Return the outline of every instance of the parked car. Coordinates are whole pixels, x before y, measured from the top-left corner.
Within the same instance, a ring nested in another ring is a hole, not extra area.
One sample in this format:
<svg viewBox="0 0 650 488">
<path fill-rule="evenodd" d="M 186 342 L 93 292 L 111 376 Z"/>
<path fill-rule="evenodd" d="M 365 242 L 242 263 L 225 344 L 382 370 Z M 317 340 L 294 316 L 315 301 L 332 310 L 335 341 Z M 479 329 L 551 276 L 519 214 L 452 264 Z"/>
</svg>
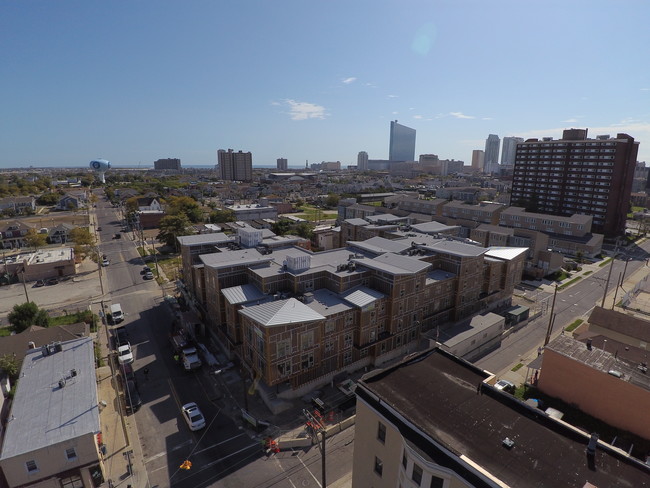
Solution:
<svg viewBox="0 0 650 488">
<path fill-rule="evenodd" d="M 121 234 L 119 233 L 115 233 L 113 237 L 113 239 L 121 239 Z"/>
<path fill-rule="evenodd" d="M 116 349 L 120 346 L 128 343 L 128 334 L 127 330 L 125 326 L 121 326 L 113 329 L 113 334 L 114 346 Z"/>
<path fill-rule="evenodd" d="M 102 262 L 101 260 L 101 265 L 104 267 L 109 266 L 110 262 L 108 258 L 107 257 L 103 257 Z"/>
<path fill-rule="evenodd" d="M 133 381 L 127 381 L 126 386 L 124 393 L 125 399 L 125 404 L 127 415 L 138 411 L 142 404 L 142 402 L 136 383 Z"/>
<path fill-rule="evenodd" d="M 143 278 L 146 280 L 153 280 L 154 278 L 154 276 L 152 272 L 151 271 L 144 273 Z"/>
<path fill-rule="evenodd" d="M 120 366 L 117 377 L 119 382 L 122 386 L 126 386 L 126 383 L 130 381 L 134 382 L 137 387 L 137 381 L 135 373 L 131 364 L 124 364 Z"/>
<path fill-rule="evenodd" d="M 152 272 L 151 268 L 148 266 L 144 266 L 142 270 L 142 273 L 148 273 Z"/>
<path fill-rule="evenodd" d="M 97 229 L 98 233 L 100 231 L 102 231 L 102 227 L 100 226 L 98 226 Z"/>
<path fill-rule="evenodd" d="M 192 402 L 186 404 L 182 406 L 182 412 L 183 416 L 189 427 L 191 431 L 196 431 L 201 429 L 205 427 L 206 423 L 205 418 L 198 407 L 196 403 Z"/>
<path fill-rule="evenodd" d="M 50 286 L 55 285 L 59 282 L 58 278 L 49 278 L 44 281 L 45 285 Z"/>
<path fill-rule="evenodd" d="M 45 285 L 45 282 L 42 280 L 37 280 L 32 287 L 35 288 L 41 287 Z"/>
<path fill-rule="evenodd" d="M 119 364 L 128 364 L 133 363 L 134 359 L 132 350 L 130 345 L 127 341 L 127 343 L 119 346 L 117 351 Z"/>
<path fill-rule="evenodd" d="M 515 385 L 509 381 L 505 380 L 499 380 L 495 385 L 496 390 L 501 390 L 509 393 L 514 394 L 516 389 Z"/>
</svg>

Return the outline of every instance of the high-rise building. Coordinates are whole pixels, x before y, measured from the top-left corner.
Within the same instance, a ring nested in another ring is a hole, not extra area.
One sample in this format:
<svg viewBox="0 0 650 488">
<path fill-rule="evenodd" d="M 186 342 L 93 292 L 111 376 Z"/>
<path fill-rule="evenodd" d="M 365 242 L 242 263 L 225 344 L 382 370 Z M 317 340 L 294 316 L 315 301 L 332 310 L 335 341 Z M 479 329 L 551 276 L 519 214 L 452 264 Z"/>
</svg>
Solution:
<svg viewBox="0 0 650 488">
<path fill-rule="evenodd" d="M 520 137 L 504 137 L 502 143 L 501 164 L 510 165 L 514 164 L 516 151 L 516 144 L 524 141 L 524 139 Z"/>
<path fill-rule="evenodd" d="M 280 170 L 288 170 L 288 162 L 286 158 L 278 158 L 277 161 L 277 169 Z"/>
<path fill-rule="evenodd" d="M 478 171 L 483 171 L 484 167 L 485 157 L 485 151 L 481 150 L 473 150 L 472 155 L 472 161 L 471 166 L 473 170 Z"/>
<path fill-rule="evenodd" d="M 500 138 L 494 134 L 490 134 L 486 140 L 485 148 L 484 165 L 484 172 L 488 174 L 493 174 L 499 172 L 499 156 Z"/>
<path fill-rule="evenodd" d="M 166 170 L 181 171 L 181 160 L 177 158 L 167 158 L 165 159 L 159 159 L 154 162 L 154 170 Z"/>
<path fill-rule="evenodd" d="M 365 151 L 361 151 L 358 153 L 357 162 L 357 170 L 360 171 L 367 171 L 368 169 L 368 153 Z"/>
<path fill-rule="evenodd" d="M 607 135 L 598 136 L 594 139 L 587 139 L 587 129 L 564 130 L 562 139 L 554 140 L 550 137 L 539 139 L 529 139 L 517 145 L 510 205 L 523 207 L 530 211 L 555 215 L 569 216 L 573 214 L 593 215 L 592 231 L 609 237 L 624 234 L 626 218 L 629 205 L 638 151 L 638 143 L 630 135 L 619 133 L 614 139 Z"/>
<path fill-rule="evenodd" d="M 389 156 L 389 160 L 394 161 L 414 161 L 415 153 L 416 130 L 400 124 L 396 120 L 390 122 L 390 135 Z"/>
<path fill-rule="evenodd" d="M 219 170 L 221 179 L 231 181 L 252 181 L 252 156 L 251 152 L 241 152 L 243 151 L 234 152 L 231 148 L 226 151 L 222 149 L 217 151 Z"/>
</svg>

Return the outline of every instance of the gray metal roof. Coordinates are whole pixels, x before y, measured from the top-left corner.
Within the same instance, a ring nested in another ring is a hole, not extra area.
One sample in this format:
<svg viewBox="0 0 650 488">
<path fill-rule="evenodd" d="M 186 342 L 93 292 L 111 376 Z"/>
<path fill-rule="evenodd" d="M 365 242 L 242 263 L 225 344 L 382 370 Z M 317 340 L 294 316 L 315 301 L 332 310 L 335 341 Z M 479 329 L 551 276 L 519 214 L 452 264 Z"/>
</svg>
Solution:
<svg viewBox="0 0 650 488">
<path fill-rule="evenodd" d="M 463 257 L 475 257 L 483 255 L 486 252 L 486 248 L 477 245 L 460 242 L 455 240 L 439 239 L 437 242 L 427 247 L 429 249 L 433 251 Z"/>
<path fill-rule="evenodd" d="M 243 285 L 222 289 L 221 292 L 230 304 L 240 304 L 267 298 L 268 297 L 255 286 L 250 284 Z"/>
<path fill-rule="evenodd" d="M 320 289 L 313 292 L 314 301 L 305 304 L 309 307 L 325 317 L 351 310 L 354 308 L 341 298 L 338 294 L 326 289 Z"/>
<path fill-rule="evenodd" d="M 396 275 L 413 274 L 424 270 L 432 266 L 430 263 L 424 262 L 417 259 L 406 256 L 399 255 L 391 253 L 387 253 L 372 259 L 353 260 L 358 264 L 374 269 Z"/>
<path fill-rule="evenodd" d="M 89 337 L 60 343 L 63 350 L 44 357 L 40 348 L 29 350 L 24 359 L 6 430 L 0 459 L 5 459 L 33 451 L 85 435 L 100 432 L 100 427 L 93 347 L 93 341 Z M 65 377 L 65 386 L 61 388 L 58 382 Z M 71 375 L 72 370 L 76 370 L 76 376 Z"/>
<path fill-rule="evenodd" d="M 442 232 L 454 229 L 457 229 L 461 226 L 454 225 L 452 226 L 446 225 L 436 221 L 431 221 L 418 224 L 414 224 L 410 227 L 415 230 L 427 234 L 429 233 Z"/>
<path fill-rule="evenodd" d="M 348 302 L 361 308 L 362 308 L 376 301 L 385 297 L 385 295 L 380 292 L 364 286 L 349 290 L 341 294 L 342 298 Z"/>
<path fill-rule="evenodd" d="M 354 225 L 360 226 L 364 226 L 369 225 L 369 222 L 361 218 L 350 218 L 345 220 L 345 222 Z"/>
<path fill-rule="evenodd" d="M 486 257 L 496 258 L 504 260 L 510 260 L 514 259 L 520 255 L 525 254 L 528 250 L 528 248 L 516 247 L 490 247 L 485 254 Z"/>
<path fill-rule="evenodd" d="M 410 245 L 410 241 L 402 240 L 392 240 L 376 236 L 363 241 L 348 241 L 349 246 L 369 251 L 375 254 L 379 254 L 389 252 L 400 253 L 411 247 Z"/>
<path fill-rule="evenodd" d="M 247 265 L 252 265 L 260 263 L 272 261 L 272 255 L 262 255 L 255 249 L 240 249 L 242 250 L 230 251 L 224 250 L 223 252 L 199 255 L 199 258 L 205 265 L 214 268 L 222 268 Z"/>
<path fill-rule="evenodd" d="M 295 323 L 307 322 L 326 319 L 325 317 L 306 305 L 294 298 L 290 298 L 286 300 L 279 300 L 258 305 L 244 307 L 238 312 L 248 317 L 260 324 L 266 326 L 285 325 Z"/>
<path fill-rule="evenodd" d="M 402 221 L 407 219 L 404 217 L 400 217 L 392 214 L 388 214 L 384 213 L 386 214 L 381 214 L 377 215 L 367 216 L 365 219 L 373 223 L 384 222 L 397 222 Z"/>
<path fill-rule="evenodd" d="M 234 242 L 235 238 L 220 232 L 216 233 L 210 233 L 193 235 L 181 236 L 177 237 L 178 242 L 182 245 L 194 245 L 217 244 L 229 242 Z"/>
</svg>

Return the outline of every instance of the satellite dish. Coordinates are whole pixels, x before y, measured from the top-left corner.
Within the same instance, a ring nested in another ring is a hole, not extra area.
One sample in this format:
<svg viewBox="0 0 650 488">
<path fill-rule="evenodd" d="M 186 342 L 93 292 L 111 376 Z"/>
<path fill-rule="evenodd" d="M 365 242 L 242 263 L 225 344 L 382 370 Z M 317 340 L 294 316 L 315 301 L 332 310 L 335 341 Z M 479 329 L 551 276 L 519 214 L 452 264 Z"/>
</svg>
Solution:
<svg viewBox="0 0 650 488">
<path fill-rule="evenodd" d="M 102 159 L 97 159 L 90 162 L 89 166 L 92 170 L 96 172 L 101 183 L 105 183 L 105 172 L 111 168 L 111 165 L 109 161 Z"/>
</svg>

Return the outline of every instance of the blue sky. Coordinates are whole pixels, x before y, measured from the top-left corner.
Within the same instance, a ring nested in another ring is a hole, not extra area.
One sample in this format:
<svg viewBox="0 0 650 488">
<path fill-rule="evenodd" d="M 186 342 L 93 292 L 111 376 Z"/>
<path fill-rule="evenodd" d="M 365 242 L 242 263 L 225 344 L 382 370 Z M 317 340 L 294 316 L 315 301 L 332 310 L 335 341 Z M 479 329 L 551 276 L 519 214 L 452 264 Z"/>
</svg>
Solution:
<svg viewBox="0 0 650 488">
<path fill-rule="evenodd" d="M 390 119 L 417 129 L 416 154 L 429 153 L 470 163 L 472 149 L 483 149 L 486 136 L 560 137 L 565 127 L 589 128 L 589 136 L 626 132 L 640 141 L 639 160 L 650 162 L 650 3 L 646 0 L 471 1 L 345 0 L 311 1 L 188 0 L 72 1 L 0 1 L 0 167 L 41 166 L 86 166 L 93 158 L 104 157 L 114 165 L 151 164 L 157 158 L 178 157 L 185 164 L 213 165 L 219 148 L 252 151 L 254 165 L 273 165 L 278 157 L 287 157 L 290 167 L 304 167 L 305 162 L 338 161 L 355 165 L 358 151 L 366 150 L 372 160 L 387 158 Z"/>
</svg>

